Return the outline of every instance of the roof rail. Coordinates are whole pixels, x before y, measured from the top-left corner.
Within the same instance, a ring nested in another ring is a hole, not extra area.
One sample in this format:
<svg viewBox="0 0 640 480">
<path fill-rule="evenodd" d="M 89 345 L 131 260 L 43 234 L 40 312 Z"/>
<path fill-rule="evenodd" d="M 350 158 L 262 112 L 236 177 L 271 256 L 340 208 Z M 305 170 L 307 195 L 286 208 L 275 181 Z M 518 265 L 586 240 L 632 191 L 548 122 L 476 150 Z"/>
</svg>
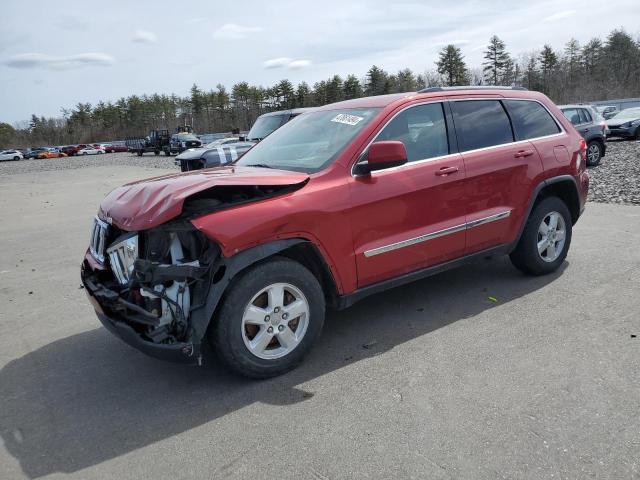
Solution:
<svg viewBox="0 0 640 480">
<path fill-rule="evenodd" d="M 430 87 L 419 90 L 417 93 L 442 92 L 447 91 L 470 90 L 528 90 L 527 88 L 519 86 L 455 86 L 451 87 Z"/>
</svg>

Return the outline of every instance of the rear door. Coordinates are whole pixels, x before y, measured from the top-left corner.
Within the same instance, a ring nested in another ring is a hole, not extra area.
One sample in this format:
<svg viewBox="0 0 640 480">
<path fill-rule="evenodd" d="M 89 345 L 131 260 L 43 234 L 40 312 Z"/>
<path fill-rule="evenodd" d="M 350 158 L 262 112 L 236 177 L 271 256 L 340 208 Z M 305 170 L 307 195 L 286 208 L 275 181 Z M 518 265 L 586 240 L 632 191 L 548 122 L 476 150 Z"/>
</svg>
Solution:
<svg viewBox="0 0 640 480">
<path fill-rule="evenodd" d="M 404 142 L 409 163 L 398 167 L 377 171 L 365 176 L 353 176 L 350 181 L 352 208 L 349 213 L 352 226 L 358 276 L 358 286 L 361 287 L 417 270 L 460 256 L 464 253 L 465 239 L 464 165 L 461 157 L 450 144 L 451 120 L 441 101 L 411 106 L 397 113 L 376 136 L 375 140 L 394 140 Z M 365 152 L 360 161 L 367 161 Z"/>
<path fill-rule="evenodd" d="M 517 141 L 509 116 L 503 102 L 495 97 L 484 99 L 470 99 L 452 100 L 451 105 L 459 148 L 464 160 L 466 175 L 465 185 L 466 221 L 466 253 L 470 254 L 512 241 L 517 231 L 527 206 L 533 185 L 534 180 L 543 170 L 539 156 L 533 145 L 527 140 Z"/>
<path fill-rule="evenodd" d="M 585 109 L 574 107 L 568 108 L 562 110 L 565 115 L 569 120 L 582 137 L 586 139 L 589 135 L 590 120 L 587 118 L 586 114 Z"/>
</svg>

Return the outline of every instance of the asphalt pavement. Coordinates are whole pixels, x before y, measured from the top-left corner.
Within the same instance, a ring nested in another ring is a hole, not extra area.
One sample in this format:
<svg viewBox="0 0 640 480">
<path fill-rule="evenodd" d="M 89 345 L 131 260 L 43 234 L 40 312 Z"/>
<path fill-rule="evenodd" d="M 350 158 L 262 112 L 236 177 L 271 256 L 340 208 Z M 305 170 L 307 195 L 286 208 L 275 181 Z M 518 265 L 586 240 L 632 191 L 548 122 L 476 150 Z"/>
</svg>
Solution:
<svg viewBox="0 0 640 480">
<path fill-rule="evenodd" d="M 0 185 L 0 479 L 28 478 L 127 479 L 235 478 L 322 479 L 530 479 L 640 479 L 640 207 L 590 203 L 576 227 L 567 261 L 556 274 L 535 278 L 523 276 L 505 259 L 486 260 L 365 299 L 348 310 L 329 313 L 321 340 L 303 365 L 288 375 L 262 382 L 235 377 L 214 363 L 200 368 L 163 363 L 137 352 L 101 328 L 80 286 L 79 267 L 99 201 L 111 188 L 131 180 L 165 172 L 150 168 L 107 166 L 3 176 Z"/>
</svg>

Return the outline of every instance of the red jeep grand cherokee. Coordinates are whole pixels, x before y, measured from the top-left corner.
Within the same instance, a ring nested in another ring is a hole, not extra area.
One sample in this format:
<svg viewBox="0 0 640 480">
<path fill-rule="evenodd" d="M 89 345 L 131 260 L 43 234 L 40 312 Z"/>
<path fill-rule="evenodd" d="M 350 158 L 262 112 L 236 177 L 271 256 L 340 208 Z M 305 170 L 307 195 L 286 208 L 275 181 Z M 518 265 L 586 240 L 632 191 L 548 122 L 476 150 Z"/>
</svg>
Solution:
<svg viewBox="0 0 640 480">
<path fill-rule="evenodd" d="M 103 325 L 130 345 L 159 358 L 200 364 L 209 344 L 228 368 L 257 379 L 282 374 L 298 364 L 320 334 L 327 306 L 345 308 L 368 295 L 424 277 L 487 255 L 509 254 L 514 265 L 527 274 L 540 275 L 555 271 L 567 255 L 573 227 L 584 208 L 589 184 L 585 168 L 585 142 L 561 112 L 546 96 L 518 88 L 431 88 L 415 93 L 369 97 L 333 104 L 302 115 L 274 132 L 232 165 L 148 179 L 117 188 L 105 198 L 94 221 L 89 249 L 82 264 L 82 280 Z"/>
</svg>

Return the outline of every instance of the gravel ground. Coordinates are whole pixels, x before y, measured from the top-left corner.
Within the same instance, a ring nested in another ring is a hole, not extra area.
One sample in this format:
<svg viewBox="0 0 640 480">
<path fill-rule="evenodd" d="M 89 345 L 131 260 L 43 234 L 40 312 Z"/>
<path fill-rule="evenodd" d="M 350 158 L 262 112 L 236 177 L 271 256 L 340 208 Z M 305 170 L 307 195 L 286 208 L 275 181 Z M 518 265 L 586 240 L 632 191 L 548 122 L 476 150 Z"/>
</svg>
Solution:
<svg viewBox="0 0 640 480">
<path fill-rule="evenodd" d="M 152 154 L 146 154 L 141 157 L 133 154 L 124 152 L 125 153 L 109 153 L 101 155 L 82 156 L 78 156 L 50 159 L 32 159 L 15 162 L 10 161 L 0 162 L 0 176 L 18 174 L 92 167 L 121 165 L 142 167 L 147 168 L 178 169 L 174 164 L 175 156 L 168 157 L 163 155 L 156 156 Z"/>
<path fill-rule="evenodd" d="M 595 202 L 640 205 L 640 142 L 632 141 L 621 141 L 613 140 L 608 142 L 607 152 L 600 165 L 589 169 L 590 183 L 589 200 Z"/>
<path fill-rule="evenodd" d="M 599 166 L 589 169 L 591 184 L 588 200 L 596 202 L 640 205 L 640 142 L 628 141 L 609 141 L 607 153 Z M 102 155 L 38 160 L 25 160 L 18 162 L 0 162 L 0 176 L 16 174 L 90 167 L 122 165 L 150 168 L 177 169 L 174 164 L 175 157 L 157 156 L 147 154 L 141 157 L 127 153 L 114 153 Z"/>
</svg>

